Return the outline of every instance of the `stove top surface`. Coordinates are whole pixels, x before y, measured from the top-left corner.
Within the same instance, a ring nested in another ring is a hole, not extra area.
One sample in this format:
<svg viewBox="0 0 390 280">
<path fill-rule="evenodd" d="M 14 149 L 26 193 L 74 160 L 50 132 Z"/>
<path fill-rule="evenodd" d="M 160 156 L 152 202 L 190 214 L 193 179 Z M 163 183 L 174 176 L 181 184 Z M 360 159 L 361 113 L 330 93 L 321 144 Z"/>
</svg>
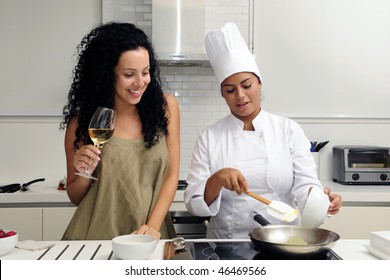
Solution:
<svg viewBox="0 0 390 280">
<path fill-rule="evenodd" d="M 273 254 L 261 252 L 254 246 L 252 242 L 191 242 L 190 246 L 192 255 L 195 260 L 341 260 L 341 258 L 333 251 L 329 248 L 323 248 L 319 251 L 314 253 L 296 254 Z"/>
</svg>

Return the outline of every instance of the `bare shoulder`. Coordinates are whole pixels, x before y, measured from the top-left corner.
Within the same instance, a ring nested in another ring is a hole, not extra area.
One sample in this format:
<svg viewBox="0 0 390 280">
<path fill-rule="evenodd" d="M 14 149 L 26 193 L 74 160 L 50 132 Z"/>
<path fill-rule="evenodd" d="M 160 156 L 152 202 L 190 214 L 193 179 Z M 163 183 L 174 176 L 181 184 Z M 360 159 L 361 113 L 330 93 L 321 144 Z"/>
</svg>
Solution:
<svg viewBox="0 0 390 280">
<path fill-rule="evenodd" d="M 76 116 L 75 117 L 71 117 L 73 118 L 68 122 L 66 129 L 66 134 L 70 133 L 73 134 L 74 134 L 75 131 L 77 127 L 78 119 Z"/>
<path fill-rule="evenodd" d="M 65 133 L 65 148 L 71 150 L 73 149 L 73 143 L 76 138 L 75 133 L 78 123 L 78 119 L 77 117 L 73 117 L 69 122 L 67 125 Z"/>
<path fill-rule="evenodd" d="M 169 108 L 173 108 L 178 107 L 178 103 L 176 97 L 168 93 L 164 93 L 164 97 L 166 100 Z"/>
<path fill-rule="evenodd" d="M 168 94 L 164 94 L 164 99 L 165 97 L 168 107 L 168 108 L 166 112 L 166 116 L 172 121 L 179 118 L 179 105 L 177 100 L 174 95 Z"/>
</svg>

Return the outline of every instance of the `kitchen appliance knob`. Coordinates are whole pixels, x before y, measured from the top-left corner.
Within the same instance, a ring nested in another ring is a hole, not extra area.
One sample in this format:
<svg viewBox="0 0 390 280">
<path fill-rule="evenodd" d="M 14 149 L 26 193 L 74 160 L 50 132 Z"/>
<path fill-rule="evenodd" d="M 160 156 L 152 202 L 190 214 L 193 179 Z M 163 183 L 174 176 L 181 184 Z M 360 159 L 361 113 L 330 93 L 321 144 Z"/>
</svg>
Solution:
<svg viewBox="0 0 390 280">
<path fill-rule="evenodd" d="M 382 181 L 386 181 L 388 178 L 387 174 L 382 174 L 381 173 L 380 178 Z"/>
<path fill-rule="evenodd" d="M 352 175 L 352 179 L 355 181 L 359 180 L 360 177 L 359 174 L 355 173 L 353 174 Z"/>
</svg>

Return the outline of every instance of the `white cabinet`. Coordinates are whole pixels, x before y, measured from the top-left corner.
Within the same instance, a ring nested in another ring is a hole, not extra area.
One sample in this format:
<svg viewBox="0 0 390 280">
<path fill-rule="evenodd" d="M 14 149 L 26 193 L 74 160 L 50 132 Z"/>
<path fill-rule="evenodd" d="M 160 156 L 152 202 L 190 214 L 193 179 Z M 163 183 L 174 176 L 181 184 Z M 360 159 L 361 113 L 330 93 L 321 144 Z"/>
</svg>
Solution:
<svg viewBox="0 0 390 280">
<path fill-rule="evenodd" d="M 20 241 L 27 240 L 34 240 L 39 241 L 43 240 L 48 241 L 60 240 L 69 222 L 72 217 L 76 207 L 34 207 L 30 208 L 24 207 L 18 208 L 0 208 L 0 229 L 8 229 L 18 231 Z"/>
<path fill-rule="evenodd" d="M 340 238 L 345 239 L 370 239 L 370 232 L 375 231 L 390 231 L 390 207 L 382 207 L 346 206 L 341 208 L 340 212 L 326 221 L 321 227 L 335 232 L 340 235 Z"/>
<path fill-rule="evenodd" d="M 76 209 L 76 207 L 54 207 L 52 208 L 43 208 L 42 211 L 43 220 L 42 227 L 42 240 L 60 240 Z"/>
<path fill-rule="evenodd" d="M 19 240 L 29 240 L 27 239 L 36 240 L 42 240 L 42 208 L 0 208 L 0 228 L 14 230 L 19 233 Z"/>
<path fill-rule="evenodd" d="M 16 230 L 19 234 L 19 240 L 39 240 L 51 241 L 60 240 L 77 207 L 21 207 L 19 208 L 0 208 L 0 228 Z M 325 221 L 321 228 L 327 229 L 336 232 L 343 239 L 369 239 L 371 231 L 390 231 L 390 207 L 360 206 L 343 206 L 338 214 Z M 174 202 L 169 211 L 187 211 L 183 202 Z"/>
</svg>

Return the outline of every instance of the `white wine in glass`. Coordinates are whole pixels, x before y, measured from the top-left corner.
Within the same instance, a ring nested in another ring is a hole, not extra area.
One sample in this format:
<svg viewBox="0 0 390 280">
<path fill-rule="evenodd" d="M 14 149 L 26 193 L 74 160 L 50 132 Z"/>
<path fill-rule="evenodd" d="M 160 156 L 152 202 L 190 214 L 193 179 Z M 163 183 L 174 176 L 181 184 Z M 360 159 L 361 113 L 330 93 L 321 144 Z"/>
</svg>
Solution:
<svg viewBox="0 0 390 280">
<path fill-rule="evenodd" d="M 88 132 L 91 139 L 94 143 L 94 146 L 102 150 L 102 145 L 108 141 L 114 133 L 115 121 L 115 111 L 111 109 L 103 107 L 98 107 L 93 116 L 89 124 Z M 90 174 L 88 166 L 84 172 L 77 172 L 76 174 L 83 177 L 95 180 L 98 179 Z"/>
<path fill-rule="evenodd" d="M 94 143 L 94 146 L 99 148 L 100 146 L 101 145 L 107 142 L 111 137 L 113 135 L 114 129 L 108 128 L 89 128 L 89 135 L 91 139 Z"/>
</svg>

